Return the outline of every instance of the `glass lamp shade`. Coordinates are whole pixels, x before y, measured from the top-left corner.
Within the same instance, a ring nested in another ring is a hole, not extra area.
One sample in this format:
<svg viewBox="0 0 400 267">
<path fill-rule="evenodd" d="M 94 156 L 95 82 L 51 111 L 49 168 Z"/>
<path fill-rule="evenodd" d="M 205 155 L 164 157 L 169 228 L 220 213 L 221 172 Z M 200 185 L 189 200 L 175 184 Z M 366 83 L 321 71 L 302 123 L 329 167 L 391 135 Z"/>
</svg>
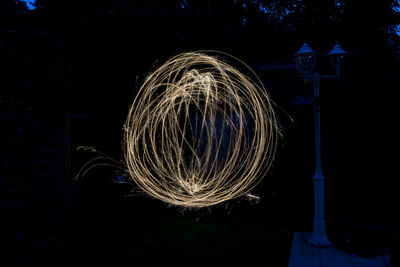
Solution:
<svg viewBox="0 0 400 267">
<path fill-rule="evenodd" d="M 343 61 L 344 55 L 336 54 L 332 54 L 334 55 L 330 55 L 330 60 L 333 67 L 337 67 L 339 64 L 340 66 Z"/>
</svg>

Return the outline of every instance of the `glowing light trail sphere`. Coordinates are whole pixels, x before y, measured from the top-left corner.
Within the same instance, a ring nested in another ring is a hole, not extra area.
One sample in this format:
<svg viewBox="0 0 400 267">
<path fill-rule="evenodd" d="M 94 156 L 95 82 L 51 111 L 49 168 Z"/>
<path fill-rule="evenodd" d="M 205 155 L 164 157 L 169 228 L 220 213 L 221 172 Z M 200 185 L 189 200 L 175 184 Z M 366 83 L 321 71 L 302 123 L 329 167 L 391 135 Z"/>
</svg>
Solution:
<svg viewBox="0 0 400 267">
<path fill-rule="evenodd" d="M 187 207 L 204 207 L 214 205 L 246 194 L 259 182 L 269 169 L 274 158 L 277 141 L 278 127 L 271 101 L 261 82 L 252 70 L 239 60 L 232 58 L 242 65 L 255 79 L 251 79 L 215 56 L 228 55 L 208 52 L 191 52 L 181 54 L 172 58 L 146 78 L 137 95 L 130 109 L 125 126 L 124 145 L 126 162 L 130 176 L 139 187 L 150 195 L 165 202 L 175 205 Z"/>
</svg>

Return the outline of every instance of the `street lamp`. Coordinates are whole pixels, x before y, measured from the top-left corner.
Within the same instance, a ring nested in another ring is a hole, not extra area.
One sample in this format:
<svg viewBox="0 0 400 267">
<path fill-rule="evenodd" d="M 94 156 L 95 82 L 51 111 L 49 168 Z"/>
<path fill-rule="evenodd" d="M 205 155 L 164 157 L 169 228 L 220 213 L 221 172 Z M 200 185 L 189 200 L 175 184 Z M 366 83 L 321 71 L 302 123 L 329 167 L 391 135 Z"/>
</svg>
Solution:
<svg viewBox="0 0 400 267">
<path fill-rule="evenodd" d="M 314 246 L 319 247 L 323 247 L 330 246 L 331 244 L 326 235 L 326 227 L 324 215 L 324 177 L 322 171 L 321 159 L 320 124 L 320 108 L 319 101 L 315 101 L 314 107 L 315 117 L 315 147 L 316 153 L 315 157 L 316 165 L 315 163 L 314 188 L 314 211 L 313 232 L 309 243 Z M 306 42 L 305 42 L 301 48 L 296 54 L 296 69 L 303 78 L 305 82 L 310 81 L 313 83 L 314 91 L 314 99 L 318 99 L 321 79 L 340 78 L 340 68 L 343 58 L 346 53 L 337 42 L 335 46 L 328 55 L 330 58 L 332 64 L 336 69 L 335 75 L 321 75 L 317 72 L 313 73 L 316 63 L 316 52 L 310 48 Z"/>
</svg>

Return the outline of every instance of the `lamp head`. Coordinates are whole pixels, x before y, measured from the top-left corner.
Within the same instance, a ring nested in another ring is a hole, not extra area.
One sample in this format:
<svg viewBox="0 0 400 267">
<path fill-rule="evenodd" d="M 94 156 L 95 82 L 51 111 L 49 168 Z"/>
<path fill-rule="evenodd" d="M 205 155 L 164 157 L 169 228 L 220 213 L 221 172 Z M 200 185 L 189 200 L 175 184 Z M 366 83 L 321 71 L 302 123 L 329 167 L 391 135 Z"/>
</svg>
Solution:
<svg viewBox="0 0 400 267">
<path fill-rule="evenodd" d="M 341 46 L 340 46 L 337 41 L 334 47 L 328 54 L 328 55 L 330 58 L 330 59 L 332 66 L 336 68 L 336 74 L 339 78 L 340 74 L 340 68 L 343 62 L 343 60 L 344 56 L 348 53 L 344 50 L 343 50 Z"/>
<path fill-rule="evenodd" d="M 316 52 L 310 48 L 310 47 L 305 41 L 303 45 L 300 49 L 296 54 L 296 67 L 298 72 L 303 76 L 305 80 L 310 79 L 316 63 Z"/>
</svg>

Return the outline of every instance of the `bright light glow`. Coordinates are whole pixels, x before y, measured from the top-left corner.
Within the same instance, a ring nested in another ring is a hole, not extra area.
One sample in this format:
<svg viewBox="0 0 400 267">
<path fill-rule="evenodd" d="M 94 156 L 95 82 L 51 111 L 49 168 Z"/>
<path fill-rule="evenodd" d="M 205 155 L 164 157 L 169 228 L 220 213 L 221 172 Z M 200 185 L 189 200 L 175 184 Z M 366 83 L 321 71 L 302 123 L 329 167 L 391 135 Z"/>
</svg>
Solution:
<svg viewBox="0 0 400 267">
<path fill-rule="evenodd" d="M 186 207 L 206 207 L 247 194 L 262 179 L 269 169 L 274 158 L 279 130 L 270 98 L 258 77 L 247 65 L 234 57 L 229 58 L 241 64 L 253 79 L 243 74 L 227 63 L 217 58 L 221 56 L 228 58 L 226 54 L 211 52 L 191 52 L 178 55 L 172 58 L 146 78 L 131 106 L 125 125 L 124 146 L 125 161 L 131 178 L 139 187 L 153 197 L 174 205 Z"/>
</svg>

